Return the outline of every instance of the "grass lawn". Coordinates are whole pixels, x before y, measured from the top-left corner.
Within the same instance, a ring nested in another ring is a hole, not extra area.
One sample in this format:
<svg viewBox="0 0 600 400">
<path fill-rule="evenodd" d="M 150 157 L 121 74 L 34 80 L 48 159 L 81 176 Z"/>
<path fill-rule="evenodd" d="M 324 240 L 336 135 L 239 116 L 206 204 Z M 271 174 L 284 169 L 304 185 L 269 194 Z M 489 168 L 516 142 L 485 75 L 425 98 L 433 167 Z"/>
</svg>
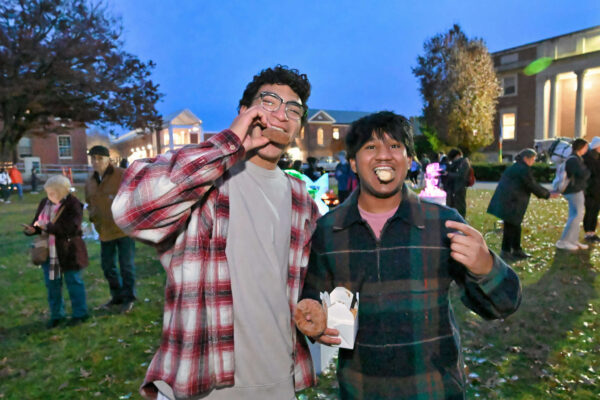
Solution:
<svg viewBox="0 0 600 400">
<path fill-rule="evenodd" d="M 20 223 L 29 223 L 42 196 L 27 194 L 21 204 L 14 196 L 12 205 L 0 203 L 0 298 L 3 306 L 0 310 L 0 399 L 140 399 L 137 391 L 149 362 L 159 343 L 162 320 L 163 291 L 165 275 L 152 248 L 138 243 L 136 249 L 138 301 L 130 316 L 92 310 L 109 299 L 109 293 L 100 266 L 98 242 L 87 241 L 90 263 L 84 274 L 89 306 L 94 314 L 89 321 L 79 326 L 45 330 L 48 309 L 42 271 L 29 262 L 28 247 L 31 240 L 21 234 Z M 567 205 L 563 199 L 545 200 L 532 199 L 523 227 L 523 245 L 535 255 L 531 259 L 513 264 L 523 283 L 523 302 L 517 313 L 503 321 L 485 321 L 466 309 L 455 294 L 453 302 L 461 330 L 470 385 L 467 398 L 496 399 L 600 399 L 600 277 L 600 250 L 595 248 L 573 254 L 555 250 L 554 243 L 560 235 L 566 218 Z M 484 213 L 491 195 L 490 191 L 469 189 L 467 220 L 483 233 L 491 249 L 499 250 L 501 233 L 496 227 L 496 218 Z M 322 379 L 318 388 L 305 391 L 298 396 L 302 399 L 335 399 L 335 378 L 330 372 Z M 67 312 L 71 308 L 65 290 Z"/>
</svg>

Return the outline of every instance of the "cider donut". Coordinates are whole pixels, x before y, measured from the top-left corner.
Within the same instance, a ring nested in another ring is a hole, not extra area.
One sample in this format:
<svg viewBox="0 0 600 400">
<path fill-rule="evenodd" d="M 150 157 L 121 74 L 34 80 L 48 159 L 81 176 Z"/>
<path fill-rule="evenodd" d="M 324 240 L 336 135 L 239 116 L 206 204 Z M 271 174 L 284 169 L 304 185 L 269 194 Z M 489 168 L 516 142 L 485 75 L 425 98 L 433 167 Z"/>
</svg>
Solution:
<svg viewBox="0 0 600 400">
<path fill-rule="evenodd" d="M 395 175 L 393 171 L 389 169 L 378 169 L 374 172 L 376 173 L 378 178 L 381 182 L 386 183 L 392 181 L 395 177 Z"/>
<path fill-rule="evenodd" d="M 290 140 L 290 138 L 286 133 L 276 129 L 272 128 L 264 128 L 266 129 L 262 130 L 262 135 L 269 139 L 271 141 L 280 144 L 285 145 L 289 144 Z"/>
<path fill-rule="evenodd" d="M 294 320 L 299 330 L 307 336 L 312 337 L 318 337 L 323 333 L 326 328 L 327 320 L 326 312 L 322 305 L 318 301 L 311 299 L 302 299 L 297 305 L 294 315 Z M 310 320 L 305 319 L 310 315 Z"/>
</svg>

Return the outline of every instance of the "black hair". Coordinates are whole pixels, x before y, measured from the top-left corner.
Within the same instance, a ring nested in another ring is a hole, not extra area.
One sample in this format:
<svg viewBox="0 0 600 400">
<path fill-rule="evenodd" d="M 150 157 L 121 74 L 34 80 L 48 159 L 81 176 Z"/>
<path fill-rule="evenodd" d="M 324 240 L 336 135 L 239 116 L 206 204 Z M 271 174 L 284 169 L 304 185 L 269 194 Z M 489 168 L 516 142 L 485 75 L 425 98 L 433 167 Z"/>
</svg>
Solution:
<svg viewBox="0 0 600 400">
<path fill-rule="evenodd" d="M 361 118 L 353 122 L 348 132 L 345 140 L 348 159 L 355 159 L 357 153 L 361 147 L 375 135 L 378 139 L 383 139 L 385 133 L 402 143 L 406 149 L 408 156 L 414 157 L 415 153 L 412 127 L 409 121 L 403 116 L 394 113 L 390 111 L 381 111 Z"/>
<path fill-rule="evenodd" d="M 457 148 L 454 148 L 450 150 L 447 155 L 448 159 L 452 161 L 458 156 L 462 156 L 463 154 L 461 150 Z"/>
<path fill-rule="evenodd" d="M 583 148 L 588 142 L 584 139 L 580 138 L 576 138 L 572 143 L 571 145 L 572 147 L 572 152 L 574 153 Z"/>
<path fill-rule="evenodd" d="M 530 148 L 525 148 L 518 153 L 516 157 L 515 157 L 517 161 L 519 160 L 523 160 L 526 158 L 536 157 L 537 156 L 537 152 L 534 149 Z"/>
<path fill-rule="evenodd" d="M 308 110 L 307 101 L 311 92 L 311 86 L 306 74 L 302 74 L 296 69 L 291 69 L 286 66 L 281 65 L 277 65 L 273 68 L 268 68 L 263 70 L 258 74 L 254 76 L 252 81 L 247 85 L 238 106 L 238 113 L 242 106 L 250 107 L 258 93 L 259 88 L 266 84 L 277 84 L 289 86 L 299 97 L 306 110 Z M 307 111 L 302 118 L 303 125 L 307 118 Z"/>
</svg>

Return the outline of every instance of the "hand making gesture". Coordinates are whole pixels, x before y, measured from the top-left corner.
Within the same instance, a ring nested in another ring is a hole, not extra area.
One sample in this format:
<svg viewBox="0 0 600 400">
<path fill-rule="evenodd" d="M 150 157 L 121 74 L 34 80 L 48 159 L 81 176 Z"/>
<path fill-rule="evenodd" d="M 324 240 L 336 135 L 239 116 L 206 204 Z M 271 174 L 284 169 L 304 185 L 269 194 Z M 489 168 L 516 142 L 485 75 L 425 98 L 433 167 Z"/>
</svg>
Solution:
<svg viewBox="0 0 600 400">
<path fill-rule="evenodd" d="M 457 232 L 448 233 L 451 243 L 451 257 L 462 264 L 472 273 L 478 275 L 486 275 L 491 271 L 493 264 L 493 258 L 481 233 L 469 225 L 455 221 L 446 221 L 445 225 L 447 228 L 456 230 Z"/>
<path fill-rule="evenodd" d="M 259 147 L 265 146 L 270 140 L 261 134 L 262 129 L 267 126 L 267 119 L 264 111 L 260 106 L 256 105 L 249 108 L 241 110 L 240 112 L 233 121 L 230 128 L 240 139 L 245 150 L 249 151 Z"/>
</svg>

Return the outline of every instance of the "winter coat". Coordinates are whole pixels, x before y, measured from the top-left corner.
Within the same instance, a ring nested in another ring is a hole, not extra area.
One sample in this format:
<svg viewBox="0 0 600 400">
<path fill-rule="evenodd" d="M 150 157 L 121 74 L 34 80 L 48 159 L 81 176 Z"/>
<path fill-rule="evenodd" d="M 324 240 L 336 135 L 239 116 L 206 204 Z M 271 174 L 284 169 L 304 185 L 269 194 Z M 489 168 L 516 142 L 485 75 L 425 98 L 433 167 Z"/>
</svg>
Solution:
<svg viewBox="0 0 600 400">
<path fill-rule="evenodd" d="M 120 168 L 109 165 L 106 170 L 101 180 L 96 171 L 88 178 L 85 188 L 85 197 L 88 204 L 89 219 L 93 223 L 99 235 L 101 241 L 110 241 L 127 236 L 115 223 L 111 209 L 112 202 L 118 191 L 123 178 L 124 170 Z"/>
<path fill-rule="evenodd" d="M 70 194 L 64 199 L 61 207 L 62 211 L 55 222 L 49 222 L 46 227 L 47 232 L 54 235 L 56 239 L 55 244 L 58 260 L 62 270 L 81 270 L 88 266 L 88 255 L 85 243 L 82 238 L 82 231 L 81 226 L 83 215 L 83 204 L 74 196 Z M 33 226 L 49 199 L 45 198 L 40 201 L 34 218 L 31 224 Z M 41 234 L 41 229 L 36 226 L 36 234 Z"/>
<path fill-rule="evenodd" d="M 488 207 L 487 212 L 509 223 L 516 225 L 521 224 L 528 206 L 529 200 L 532 193 L 538 197 L 546 199 L 550 197 L 550 192 L 535 181 L 530 167 L 524 161 L 519 160 L 504 171 L 499 182 Z"/>
<path fill-rule="evenodd" d="M 585 196 L 590 200 L 596 203 L 600 203 L 600 154 L 595 150 L 590 149 L 583 157 L 584 163 L 590 172 L 590 176 L 585 192 Z"/>
<path fill-rule="evenodd" d="M 567 159 L 565 166 L 565 170 L 570 181 L 563 194 L 567 194 L 576 193 L 585 190 L 587 185 L 587 182 L 590 176 L 590 172 L 584 163 L 582 157 L 574 155 Z"/>
</svg>

